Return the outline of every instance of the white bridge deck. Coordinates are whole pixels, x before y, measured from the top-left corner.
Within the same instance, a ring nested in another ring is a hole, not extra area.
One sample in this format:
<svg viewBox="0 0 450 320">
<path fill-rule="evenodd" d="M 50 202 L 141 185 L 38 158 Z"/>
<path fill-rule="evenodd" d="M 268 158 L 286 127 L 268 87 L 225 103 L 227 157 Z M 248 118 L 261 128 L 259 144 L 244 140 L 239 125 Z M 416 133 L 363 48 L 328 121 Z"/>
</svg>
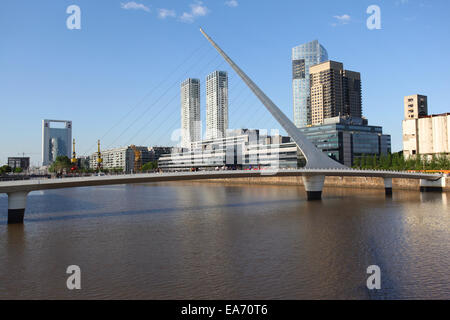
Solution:
<svg viewBox="0 0 450 320">
<path fill-rule="evenodd" d="M 213 179 L 234 178 L 282 176 L 313 176 L 317 175 L 326 176 L 344 176 L 367 177 L 419 179 L 434 181 L 439 180 L 443 176 L 440 174 L 434 174 L 390 171 L 374 170 L 334 169 L 298 169 L 296 170 L 279 170 L 275 171 L 263 170 L 240 170 L 218 171 L 188 172 L 137 174 L 115 175 L 64 178 L 56 179 L 23 180 L 17 181 L 0 182 L 0 193 L 25 192 L 40 190 L 66 188 L 95 186 L 159 182 Z"/>
</svg>

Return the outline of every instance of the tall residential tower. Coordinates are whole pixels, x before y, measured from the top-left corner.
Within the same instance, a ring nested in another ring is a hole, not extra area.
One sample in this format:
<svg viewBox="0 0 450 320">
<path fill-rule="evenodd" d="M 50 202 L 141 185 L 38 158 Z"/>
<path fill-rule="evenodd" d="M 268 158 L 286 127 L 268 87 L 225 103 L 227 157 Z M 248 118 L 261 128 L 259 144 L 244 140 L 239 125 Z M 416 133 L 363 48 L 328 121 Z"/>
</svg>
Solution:
<svg viewBox="0 0 450 320">
<path fill-rule="evenodd" d="M 181 147 L 186 148 L 190 148 L 192 142 L 199 141 L 201 138 L 201 129 L 200 106 L 200 80 L 188 78 L 181 83 L 181 130 L 182 128 L 181 137 Z"/>
<path fill-rule="evenodd" d="M 294 123 L 298 128 L 305 127 L 311 123 L 311 110 L 309 105 L 310 89 L 310 74 L 309 69 L 311 66 L 328 60 L 328 54 L 325 48 L 319 44 L 318 40 L 316 40 L 311 42 L 297 46 L 292 49 L 292 67 L 293 89 L 293 103 Z"/>
<path fill-rule="evenodd" d="M 228 81 L 227 72 L 223 71 L 215 71 L 207 76 L 206 81 L 206 139 L 211 139 L 224 138 L 226 135 L 226 131 L 228 128 Z"/>
<path fill-rule="evenodd" d="M 361 80 L 359 72 L 344 70 L 342 62 L 328 61 L 310 67 L 310 96 L 311 118 L 311 125 L 319 125 L 323 124 L 325 119 L 341 116 L 348 116 L 358 118 L 362 118 Z"/>
</svg>

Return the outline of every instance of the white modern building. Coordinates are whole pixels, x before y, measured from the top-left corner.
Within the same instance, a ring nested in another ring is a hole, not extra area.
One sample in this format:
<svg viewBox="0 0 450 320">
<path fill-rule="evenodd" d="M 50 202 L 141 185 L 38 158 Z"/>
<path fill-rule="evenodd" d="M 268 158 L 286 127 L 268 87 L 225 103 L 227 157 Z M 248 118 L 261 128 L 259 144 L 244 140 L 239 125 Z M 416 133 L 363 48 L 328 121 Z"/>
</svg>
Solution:
<svg viewBox="0 0 450 320">
<path fill-rule="evenodd" d="M 49 165 L 56 160 L 56 156 L 66 156 L 71 158 L 72 148 L 72 122 L 67 120 L 53 120 L 44 119 L 42 122 L 42 165 L 45 166 Z M 52 127 L 52 125 L 57 123 L 59 124 L 63 123 L 63 127 Z"/>
<path fill-rule="evenodd" d="M 223 71 L 215 71 L 207 76 L 206 81 L 206 139 L 224 138 L 226 135 L 226 131 L 228 128 L 228 79 L 227 72 Z"/>
<path fill-rule="evenodd" d="M 316 39 L 314 41 L 297 46 L 292 49 L 292 61 L 293 111 L 295 125 L 299 128 L 305 127 L 311 123 L 310 92 L 310 73 L 309 68 L 313 65 L 328 61 L 328 54 L 325 48 Z"/>
<path fill-rule="evenodd" d="M 303 157 L 296 144 L 290 140 L 290 138 L 277 135 L 270 136 L 263 134 L 258 130 L 240 129 L 236 130 L 229 130 L 225 138 L 209 139 L 193 143 L 190 149 L 184 149 L 183 152 L 175 151 L 170 154 L 160 156 L 158 163 L 159 168 L 165 171 L 188 171 L 193 168 L 201 170 L 213 170 L 218 168 L 237 169 L 270 168 L 274 169 L 285 168 L 297 168 Z"/>
<path fill-rule="evenodd" d="M 189 78 L 181 83 L 181 147 L 185 148 L 189 148 L 192 142 L 201 140 L 201 127 L 200 104 L 200 80 Z"/>
</svg>

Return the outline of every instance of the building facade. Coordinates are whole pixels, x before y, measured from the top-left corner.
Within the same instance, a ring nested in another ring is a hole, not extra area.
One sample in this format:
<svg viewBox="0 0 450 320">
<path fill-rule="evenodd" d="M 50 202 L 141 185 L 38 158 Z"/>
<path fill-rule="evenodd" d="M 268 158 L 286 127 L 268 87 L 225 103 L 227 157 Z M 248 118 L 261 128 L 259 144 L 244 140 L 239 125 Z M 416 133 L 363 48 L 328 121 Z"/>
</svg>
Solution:
<svg viewBox="0 0 450 320">
<path fill-rule="evenodd" d="M 148 148 L 149 154 L 149 162 L 151 162 L 158 161 L 161 156 L 165 154 L 170 154 L 174 148 L 170 147 L 154 146 L 155 147 L 150 147 Z M 199 138 L 197 141 L 200 140 Z"/>
<path fill-rule="evenodd" d="M 206 81 L 206 139 L 213 139 L 225 137 L 228 126 L 228 79 L 227 72 L 223 71 L 215 71 L 207 76 Z"/>
<path fill-rule="evenodd" d="M 157 161 L 161 155 L 171 153 L 172 147 L 148 147 L 131 145 L 129 146 L 106 150 L 101 151 L 103 161 L 102 166 L 103 169 L 120 169 L 125 173 L 139 172 L 143 165 L 152 161 Z M 89 165 L 90 169 L 97 169 L 97 160 L 98 156 L 97 153 L 93 153 L 89 158 Z"/>
<path fill-rule="evenodd" d="M 240 129 L 238 130 L 228 131 L 225 138 L 209 139 L 193 143 L 192 148 L 183 150 L 183 152 L 174 152 L 170 154 L 161 156 L 158 163 L 159 168 L 165 171 L 188 171 L 194 168 L 200 170 L 214 170 L 220 168 L 225 169 L 280 168 L 297 168 L 301 155 L 295 143 L 290 141 L 290 137 L 273 136 L 269 136 L 262 134 L 257 130 Z"/>
<path fill-rule="evenodd" d="M 133 149 L 129 146 L 123 147 L 106 150 L 102 150 L 101 153 L 103 159 L 102 166 L 105 169 L 122 169 L 126 173 L 130 173 L 134 168 L 134 153 Z M 97 169 L 97 160 L 98 156 L 97 153 L 93 153 L 90 157 L 90 169 Z"/>
<path fill-rule="evenodd" d="M 420 156 L 424 156 L 428 158 L 441 155 L 450 155 L 450 113 L 432 115 L 428 115 L 428 109 L 427 96 L 417 94 L 404 97 L 404 119 L 402 123 L 403 149 L 403 153 L 405 158 Z"/>
<path fill-rule="evenodd" d="M 361 80 L 360 73 L 346 70 L 344 70 L 342 63 L 333 61 L 327 61 L 310 67 L 310 93 L 311 125 L 319 125 L 323 124 L 325 119 L 340 116 L 348 116 L 356 118 L 362 118 L 362 112 Z"/>
<path fill-rule="evenodd" d="M 311 66 L 328 60 L 328 54 L 325 48 L 316 40 L 314 41 L 297 46 L 292 49 L 292 76 L 293 98 L 293 113 L 295 125 L 300 128 L 311 124 L 311 111 L 309 103 L 310 93 L 310 68 Z"/>
<path fill-rule="evenodd" d="M 188 148 L 192 142 L 201 140 L 201 127 L 200 104 L 200 80 L 188 78 L 181 83 L 181 147 Z"/>
<path fill-rule="evenodd" d="M 403 153 L 405 158 L 414 157 L 419 155 L 427 157 L 429 159 L 434 156 L 444 155 L 449 156 L 450 154 L 450 113 L 445 114 L 421 116 L 420 118 L 403 120 L 402 126 L 403 134 Z"/>
<path fill-rule="evenodd" d="M 44 119 L 42 122 L 42 165 L 45 166 L 49 165 L 56 160 L 56 156 L 66 156 L 70 159 L 72 155 L 72 122 L 65 120 L 53 120 Z M 52 127 L 51 124 L 53 123 L 64 123 L 64 128 Z"/>
<path fill-rule="evenodd" d="M 81 156 L 77 158 L 77 167 L 80 169 L 90 169 L 91 166 L 90 161 L 91 156 Z"/>
<path fill-rule="evenodd" d="M 312 143 L 330 157 L 345 165 L 350 167 L 354 164 L 354 160 L 363 156 L 367 156 L 374 155 L 379 156 L 391 153 L 391 136 L 383 134 L 382 127 L 376 126 L 369 126 L 367 119 L 361 118 L 354 118 L 347 116 L 345 117 L 336 117 L 326 119 L 323 124 L 300 129 Z"/>
<path fill-rule="evenodd" d="M 23 170 L 24 171 L 28 170 L 30 166 L 30 158 L 28 157 L 8 157 L 8 166 L 10 166 L 11 167 L 13 171 L 17 168 L 19 168 Z"/>
<path fill-rule="evenodd" d="M 404 99 L 404 119 L 417 119 L 420 117 L 429 115 L 428 114 L 428 107 L 427 96 L 421 95 L 416 94 L 416 95 L 405 96 Z"/>
</svg>

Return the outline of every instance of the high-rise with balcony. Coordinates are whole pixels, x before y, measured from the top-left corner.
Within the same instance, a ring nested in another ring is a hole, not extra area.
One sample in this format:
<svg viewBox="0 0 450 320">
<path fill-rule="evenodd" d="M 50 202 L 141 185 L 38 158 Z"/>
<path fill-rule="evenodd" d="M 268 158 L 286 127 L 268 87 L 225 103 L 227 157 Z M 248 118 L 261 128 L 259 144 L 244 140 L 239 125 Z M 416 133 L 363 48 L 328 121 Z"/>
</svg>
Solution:
<svg viewBox="0 0 450 320">
<path fill-rule="evenodd" d="M 200 106 L 200 80 L 188 78 L 181 83 L 181 147 L 190 148 L 192 142 L 199 141 L 201 138 L 201 129 Z"/>
<path fill-rule="evenodd" d="M 293 113 L 295 125 L 300 128 L 311 124 L 311 111 L 309 102 L 310 92 L 310 80 L 309 76 L 310 74 L 309 69 L 311 66 L 328 60 L 328 54 L 325 48 L 316 39 L 314 41 L 297 46 L 292 49 L 292 57 L 293 99 Z"/>
<path fill-rule="evenodd" d="M 348 116 L 358 118 L 362 117 L 361 79 L 360 73 L 346 70 L 344 70 L 342 62 L 328 61 L 310 67 L 310 96 L 311 118 L 311 125 L 319 125 L 323 124 L 325 119 L 332 118 L 338 116 Z"/>
<path fill-rule="evenodd" d="M 226 135 L 226 131 L 228 128 L 228 81 L 227 72 L 223 71 L 215 71 L 207 76 L 206 81 L 206 139 L 211 139 L 224 138 Z"/>
</svg>

